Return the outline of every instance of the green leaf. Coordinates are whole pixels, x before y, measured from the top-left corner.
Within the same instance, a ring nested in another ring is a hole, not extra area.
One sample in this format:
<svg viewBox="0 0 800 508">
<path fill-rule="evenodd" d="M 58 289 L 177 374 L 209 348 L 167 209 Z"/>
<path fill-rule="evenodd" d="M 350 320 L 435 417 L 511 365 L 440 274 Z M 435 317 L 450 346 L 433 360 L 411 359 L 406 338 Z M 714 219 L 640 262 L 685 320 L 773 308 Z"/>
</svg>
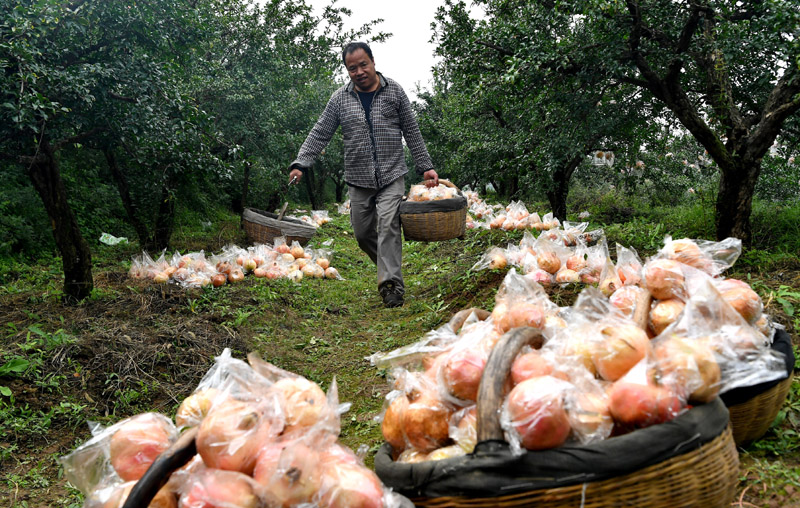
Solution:
<svg viewBox="0 0 800 508">
<path fill-rule="evenodd" d="M 19 374 L 25 372 L 30 365 L 30 361 L 26 360 L 22 358 L 15 358 L 0 366 L 0 376 L 7 375 L 11 373 Z"/>
<path fill-rule="evenodd" d="M 0 386 L 0 395 L 7 397 L 13 396 L 12 395 L 12 391 L 6 386 Z"/>
</svg>

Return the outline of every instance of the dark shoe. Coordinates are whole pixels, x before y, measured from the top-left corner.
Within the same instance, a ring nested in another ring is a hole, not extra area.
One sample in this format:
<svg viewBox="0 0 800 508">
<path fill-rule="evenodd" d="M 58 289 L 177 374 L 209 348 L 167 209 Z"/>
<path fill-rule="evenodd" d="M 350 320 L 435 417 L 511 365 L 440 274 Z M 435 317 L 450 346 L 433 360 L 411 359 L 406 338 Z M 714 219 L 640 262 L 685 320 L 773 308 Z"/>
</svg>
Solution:
<svg viewBox="0 0 800 508">
<path fill-rule="evenodd" d="M 392 282 L 384 282 L 379 289 L 379 292 L 383 300 L 384 304 L 387 308 L 393 308 L 402 306 L 404 303 L 404 290 Z"/>
</svg>

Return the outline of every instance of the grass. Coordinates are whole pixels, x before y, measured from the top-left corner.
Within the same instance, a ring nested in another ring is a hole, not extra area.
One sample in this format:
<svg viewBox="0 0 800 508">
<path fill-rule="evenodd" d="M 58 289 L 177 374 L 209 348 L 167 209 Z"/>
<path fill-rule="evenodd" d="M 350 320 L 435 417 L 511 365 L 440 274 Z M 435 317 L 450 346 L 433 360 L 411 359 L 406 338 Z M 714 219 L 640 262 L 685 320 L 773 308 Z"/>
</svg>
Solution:
<svg viewBox="0 0 800 508">
<path fill-rule="evenodd" d="M 228 346 L 239 359 L 251 351 L 277 366 L 308 377 L 326 389 L 336 380 L 341 400 L 353 404 L 342 420 L 341 442 L 354 449 L 365 448 L 368 466 L 382 438 L 378 421 L 388 387 L 385 372 L 372 367 L 365 357 L 413 343 L 462 308 L 474 306 L 491 310 L 503 274 L 470 269 L 490 246 L 518 242 L 522 234 L 496 231 L 469 231 L 464 239 L 436 243 L 404 242 L 405 306 L 385 310 L 377 293 L 375 267 L 356 245 L 347 218 L 331 211 L 332 222 L 322 227 L 312 241 L 314 247 L 332 239 L 332 263 L 346 280 L 268 281 L 249 277 L 237 285 L 188 291 L 172 286 L 159 286 L 126 278 L 131 256 L 138 254 L 135 244 L 113 247 L 95 245 L 95 290 L 88 300 L 71 307 L 60 304 L 61 266 L 56 257 L 28 263 L 0 260 L 0 317 L 3 324 L 0 347 L 0 449 L 0 506 L 80 506 L 80 496 L 66 484 L 54 459 L 89 438 L 88 420 L 108 424 L 139 412 L 155 410 L 172 416 L 179 401 L 191 392 L 222 350 Z M 785 486 L 797 482 L 800 447 L 800 385 L 796 379 L 791 395 L 773 429 L 744 452 L 741 491 L 750 486 L 743 500 L 779 500 L 787 497 Z M 766 305 L 797 337 L 800 327 L 795 309 L 800 305 L 800 266 L 786 252 L 769 246 L 744 252 L 735 269 L 760 293 Z M 678 238 L 696 230 L 697 211 L 689 208 L 647 215 L 633 206 L 632 216 L 622 223 L 593 223 L 590 228 L 603 227 L 613 251 L 614 242 L 636 248 L 643 257 L 656 252 L 668 232 Z M 226 243 L 245 244 L 235 216 L 219 216 L 211 226 L 178 228 L 173 241 L 179 251 L 219 252 Z M 575 295 L 554 290 L 552 298 L 567 306 Z"/>
</svg>

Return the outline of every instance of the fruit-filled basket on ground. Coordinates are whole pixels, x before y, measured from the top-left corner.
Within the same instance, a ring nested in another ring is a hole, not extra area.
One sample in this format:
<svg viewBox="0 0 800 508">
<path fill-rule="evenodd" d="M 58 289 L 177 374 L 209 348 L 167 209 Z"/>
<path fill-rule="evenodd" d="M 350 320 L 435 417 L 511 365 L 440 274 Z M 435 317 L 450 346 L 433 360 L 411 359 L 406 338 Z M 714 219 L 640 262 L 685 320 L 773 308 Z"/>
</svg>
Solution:
<svg viewBox="0 0 800 508">
<path fill-rule="evenodd" d="M 276 237 L 285 237 L 287 243 L 298 242 L 301 246 L 305 246 L 317 230 L 313 225 L 291 217 L 280 217 L 276 214 L 253 208 L 245 208 L 242 217 L 242 225 L 248 240 L 251 243 L 272 244 Z"/>
<path fill-rule="evenodd" d="M 493 311 L 456 316 L 451 323 L 430 332 L 418 342 L 391 352 L 372 355 L 375 365 L 390 372 L 391 386 L 381 423 L 386 443 L 376 457 L 376 471 L 385 483 L 424 506 L 520 506 L 547 501 L 548 506 L 620 506 L 634 501 L 637 506 L 728 506 L 738 480 L 738 459 L 730 429 L 728 411 L 717 395 L 731 389 L 783 377 L 783 358 L 764 346 L 768 337 L 742 320 L 707 277 L 693 278 L 680 315 L 658 335 L 651 331 L 652 292 L 642 286 L 624 301 L 613 301 L 595 287 L 585 288 L 572 307 L 560 308 L 550 301 L 541 284 L 511 269 L 499 289 Z"/>
</svg>

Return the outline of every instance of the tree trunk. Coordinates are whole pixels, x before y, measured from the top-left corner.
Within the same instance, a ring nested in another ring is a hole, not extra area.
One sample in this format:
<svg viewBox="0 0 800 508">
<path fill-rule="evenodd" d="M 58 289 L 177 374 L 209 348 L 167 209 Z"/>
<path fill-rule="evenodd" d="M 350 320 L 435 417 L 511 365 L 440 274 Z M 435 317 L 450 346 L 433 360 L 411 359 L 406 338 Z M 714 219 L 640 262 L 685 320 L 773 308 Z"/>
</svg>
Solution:
<svg viewBox="0 0 800 508">
<path fill-rule="evenodd" d="M 175 203 L 175 199 L 170 190 L 169 182 L 168 181 L 163 184 L 161 198 L 155 223 L 155 229 L 153 237 L 152 248 L 157 251 L 162 251 L 168 247 L 174 225 Z"/>
<path fill-rule="evenodd" d="M 336 202 L 341 203 L 343 202 L 344 196 L 345 184 L 343 179 L 339 180 L 333 177 L 331 179 L 334 183 L 335 194 L 335 198 Z"/>
<path fill-rule="evenodd" d="M 141 246 L 147 246 L 150 242 L 150 235 L 147 227 L 139 218 L 136 213 L 136 209 L 132 199 L 127 181 L 117 162 L 113 149 L 107 147 L 103 152 L 116 185 L 128 218 L 128 221 L 135 230 Z"/>
<path fill-rule="evenodd" d="M 509 176 L 503 180 L 503 186 L 502 195 L 506 198 L 511 199 L 518 193 L 519 189 L 519 178 L 517 174 L 514 174 Z"/>
<path fill-rule="evenodd" d="M 312 210 L 319 210 L 320 208 L 318 204 L 318 194 L 315 189 L 315 183 L 314 179 L 315 173 L 314 169 L 310 169 L 305 172 L 304 179 L 306 183 L 306 189 L 311 206 Z"/>
<path fill-rule="evenodd" d="M 251 170 L 252 164 L 248 161 L 244 161 L 244 173 L 242 191 L 241 198 L 237 206 L 234 210 L 235 213 L 241 214 L 247 206 L 248 195 L 249 189 L 249 183 L 251 174 Z"/>
<path fill-rule="evenodd" d="M 750 246 L 752 239 L 752 233 L 750 219 L 754 191 L 762 165 L 760 161 L 741 161 L 732 168 L 721 168 L 720 175 L 719 190 L 716 205 L 715 223 L 717 240 L 733 237 L 741 239 L 744 245 Z"/>
<path fill-rule="evenodd" d="M 58 249 L 61 255 L 64 274 L 64 300 L 70 302 L 83 300 L 90 295 L 93 288 L 92 265 L 91 252 L 87 243 L 83 238 L 74 215 L 68 203 L 66 192 L 53 149 L 46 138 L 41 140 L 40 152 L 29 166 L 28 172 L 34 187 L 40 196 L 51 221 L 52 232 Z"/>
<path fill-rule="evenodd" d="M 594 137 L 583 148 L 583 150 L 577 153 L 554 172 L 552 176 L 552 186 L 547 192 L 548 199 L 552 209 L 554 216 L 562 222 L 566 220 L 567 216 L 567 201 L 570 181 L 572 176 L 591 148 L 597 141 L 598 137 Z"/>
</svg>

